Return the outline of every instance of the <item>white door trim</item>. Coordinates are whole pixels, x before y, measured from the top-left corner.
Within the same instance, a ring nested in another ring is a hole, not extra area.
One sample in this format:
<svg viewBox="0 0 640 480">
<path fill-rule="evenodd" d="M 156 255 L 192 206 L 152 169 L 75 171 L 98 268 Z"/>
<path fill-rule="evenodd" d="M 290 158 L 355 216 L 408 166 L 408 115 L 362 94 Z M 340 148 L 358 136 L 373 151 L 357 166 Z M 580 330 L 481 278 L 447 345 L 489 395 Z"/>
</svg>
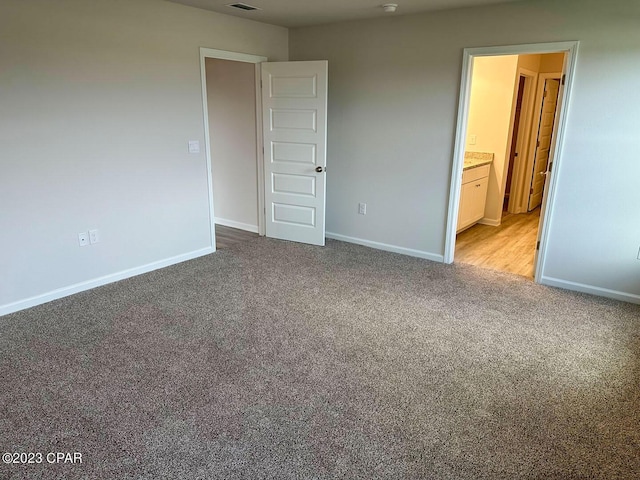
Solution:
<svg viewBox="0 0 640 480">
<path fill-rule="evenodd" d="M 579 43 L 578 41 L 559 42 L 489 47 L 465 48 L 463 54 L 461 82 L 453 160 L 445 241 L 444 263 L 452 263 L 454 259 L 456 234 L 456 223 L 458 214 L 462 172 L 464 160 L 465 140 L 467 133 L 467 123 L 470 99 L 470 92 L 472 73 L 472 61 L 473 57 L 486 56 L 556 53 L 561 52 L 566 53 L 565 62 L 565 78 L 564 93 L 558 113 L 559 117 L 556 138 L 553 148 L 554 167 L 549 180 L 549 188 L 545 196 L 546 207 L 540 225 L 540 234 L 541 244 L 535 268 L 535 282 L 542 278 L 546 256 L 546 247 L 551 221 L 557 180 L 561 166 L 565 131 Z"/>
<path fill-rule="evenodd" d="M 508 213 L 520 213 L 527 210 L 521 207 L 524 188 L 523 177 L 526 171 L 526 164 L 528 157 L 530 133 L 534 108 L 534 103 L 537 84 L 538 73 L 521 67 L 518 67 L 516 75 L 516 82 L 519 82 L 521 76 L 525 78 L 525 83 L 522 102 L 519 127 L 516 140 L 518 157 L 517 161 L 514 161 L 510 190 L 510 196 L 508 206 Z M 515 122 L 516 104 L 518 92 L 516 87 L 514 94 L 510 131 L 512 134 L 513 126 Z M 508 163 L 504 172 L 505 181 L 507 175 Z M 510 152 L 512 135 L 509 142 L 508 154 Z"/>
<path fill-rule="evenodd" d="M 262 119 L 260 77 L 260 63 L 267 61 L 267 57 L 200 47 L 200 62 L 205 141 L 205 148 L 207 167 L 207 175 L 211 248 L 216 251 L 214 205 L 211 155 L 209 125 L 205 60 L 209 58 L 236 61 L 255 64 L 256 104 L 256 147 L 258 207 L 258 234 L 264 235 L 265 226 L 264 209 L 264 189 L 262 180 L 264 176 L 264 170 L 262 146 Z"/>
</svg>

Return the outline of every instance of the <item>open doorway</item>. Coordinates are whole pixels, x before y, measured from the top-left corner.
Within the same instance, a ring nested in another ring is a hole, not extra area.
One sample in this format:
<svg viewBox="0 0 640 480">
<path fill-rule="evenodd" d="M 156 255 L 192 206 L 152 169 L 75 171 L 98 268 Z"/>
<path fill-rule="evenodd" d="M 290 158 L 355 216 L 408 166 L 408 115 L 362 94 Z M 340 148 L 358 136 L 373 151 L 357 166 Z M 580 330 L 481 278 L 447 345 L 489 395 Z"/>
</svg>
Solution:
<svg viewBox="0 0 640 480">
<path fill-rule="evenodd" d="M 445 261 L 467 263 L 535 278 L 538 260 L 537 251 L 545 221 L 545 206 L 551 190 L 551 166 L 558 157 L 556 149 L 562 128 L 561 118 L 566 109 L 566 94 L 562 87 L 563 72 L 569 73 L 575 52 L 573 43 L 557 44 L 556 50 L 550 45 L 476 49 L 466 51 L 467 69 L 463 81 L 454 167 Z M 452 215 L 457 202 L 457 215 Z"/>
<path fill-rule="evenodd" d="M 262 128 L 261 115 L 257 108 L 260 96 L 260 63 L 266 61 L 266 57 L 201 48 L 201 64 L 206 145 L 208 160 L 208 180 L 210 193 L 211 235 L 216 248 L 224 248 L 264 233 L 263 217 L 260 213 L 264 204 L 261 178 L 263 174 L 262 157 Z"/>
<path fill-rule="evenodd" d="M 214 202 L 216 215 L 215 224 L 251 232 L 258 233 L 258 197 L 257 190 L 258 180 L 256 155 L 257 149 L 256 81 L 254 65 L 244 62 L 213 58 L 207 58 L 205 62 L 207 83 L 207 94 Z"/>
<path fill-rule="evenodd" d="M 256 72 L 254 64 L 240 61 L 216 58 L 205 58 L 210 153 L 215 211 L 216 249 L 222 249 L 258 236 L 259 225 L 257 150 Z"/>
<path fill-rule="evenodd" d="M 469 219 L 465 219 L 467 180 L 471 175 L 474 183 L 471 188 L 477 188 L 479 166 L 469 160 L 464 168 L 460 215 L 457 229 L 456 248 L 457 261 L 522 275 L 532 279 L 534 272 L 534 255 L 537 238 L 541 203 L 544 186 L 544 174 L 547 169 L 559 89 L 565 53 L 550 53 L 507 56 L 488 56 L 475 59 L 471 85 L 471 94 L 467 127 L 469 132 L 465 151 L 468 159 L 472 159 L 480 154 L 493 159 L 485 168 L 488 187 L 481 197 L 474 198 L 472 207 L 478 209 L 478 215 Z M 535 98 L 539 83 L 544 91 L 542 98 Z M 521 201 L 526 199 L 526 205 L 520 206 Z M 500 177 L 504 172 L 505 177 L 501 183 Z M 531 146 L 529 139 L 534 139 L 535 143 Z"/>
</svg>

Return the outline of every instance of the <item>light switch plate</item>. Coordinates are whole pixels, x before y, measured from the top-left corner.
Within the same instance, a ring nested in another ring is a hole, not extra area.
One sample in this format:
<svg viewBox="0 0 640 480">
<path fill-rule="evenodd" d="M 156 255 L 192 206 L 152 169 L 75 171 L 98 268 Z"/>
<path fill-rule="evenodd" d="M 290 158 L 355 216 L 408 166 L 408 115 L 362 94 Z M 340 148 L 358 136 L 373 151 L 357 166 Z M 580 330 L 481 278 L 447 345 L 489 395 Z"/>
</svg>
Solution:
<svg viewBox="0 0 640 480">
<path fill-rule="evenodd" d="M 188 141 L 188 147 L 189 153 L 200 153 L 200 143 L 198 140 Z"/>
</svg>

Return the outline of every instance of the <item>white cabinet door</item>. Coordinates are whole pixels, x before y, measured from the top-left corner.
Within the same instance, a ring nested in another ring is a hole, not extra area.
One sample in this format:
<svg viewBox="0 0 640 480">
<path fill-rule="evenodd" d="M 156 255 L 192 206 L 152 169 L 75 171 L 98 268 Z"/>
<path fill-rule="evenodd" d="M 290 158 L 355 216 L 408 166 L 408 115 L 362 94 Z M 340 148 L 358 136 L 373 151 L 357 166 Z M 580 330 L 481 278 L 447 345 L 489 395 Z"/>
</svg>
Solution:
<svg viewBox="0 0 640 480">
<path fill-rule="evenodd" d="M 326 146 L 328 61 L 306 61 L 302 62 L 272 62 L 262 63 L 262 92 L 265 180 L 266 235 L 270 237 L 318 245 L 325 245 Z"/>
<path fill-rule="evenodd" d="M 472 189 L 470 205 L 470 214 L 474 223 L 483 218 L 485 210 L 488 187 L 488 177 L 485 177 L 470 183 L 470 185 L 473 185 Z"/>
<path fill-rule="evenodd" d="M 486 201 L 486 197 L 488 188 L 488 177 L 484 177 L 479 179 L 463 184 L 461 188 L 461 192 L 457 231 L 459 231 L 476 222 L 484 217 L 484 213 Z"/>
<path fill-rule="evenodd" d="M 468 199 L 470 195 L 469 188 L 467 188 L 468 184 L 461 184 L 460 197 L 457 225 L 457 233 L 464 228 L 469 224 L 470 215 L 469 208 L 469 203 Z"/>
</svg>

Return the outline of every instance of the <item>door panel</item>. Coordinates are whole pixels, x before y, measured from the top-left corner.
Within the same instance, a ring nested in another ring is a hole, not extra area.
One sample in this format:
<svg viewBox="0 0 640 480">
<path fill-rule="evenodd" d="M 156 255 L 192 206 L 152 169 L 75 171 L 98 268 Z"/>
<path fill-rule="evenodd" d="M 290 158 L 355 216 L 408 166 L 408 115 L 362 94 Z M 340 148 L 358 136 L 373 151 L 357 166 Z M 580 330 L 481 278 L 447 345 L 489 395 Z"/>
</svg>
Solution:
<svg viewBox="0 0 640 480">
<path fill-rule="evenodd" d="M 327 99 L 327 83 L 328 63 L 324 61 L 305 62 L 272 62 L 262 64 L 262 89 L 265 175 L 266 233 L 268 237 L 320 245 L 325 245 L 326 147 Z"/>
<path fill-rule="evenodd" d="M 271 149 L 272 160 L 277 163 L 288 162 L 316 165 L 316 145 L 312 144 L 291 143 L 279 142 L 272 142 Z"/>
<path fill-rule="evenodd" d="M 272 177 L 272 188 L 275 193 L 279 193 L 296 195 L 304 195 L 312 197 L 316 196 L 316 176 L 307 176 L 283 174 L 274 173 Z"/>
<path fill-rule="evenodd" d="M 545 86 L 541 116 L 540 116 L 533 172 L 532 176 L 528 210 L 531 211 L 541 204 L 547 169 L 552 139 L 556 108 L 560 83 L 558 79 L 546 79 Z"/>
</svg>

